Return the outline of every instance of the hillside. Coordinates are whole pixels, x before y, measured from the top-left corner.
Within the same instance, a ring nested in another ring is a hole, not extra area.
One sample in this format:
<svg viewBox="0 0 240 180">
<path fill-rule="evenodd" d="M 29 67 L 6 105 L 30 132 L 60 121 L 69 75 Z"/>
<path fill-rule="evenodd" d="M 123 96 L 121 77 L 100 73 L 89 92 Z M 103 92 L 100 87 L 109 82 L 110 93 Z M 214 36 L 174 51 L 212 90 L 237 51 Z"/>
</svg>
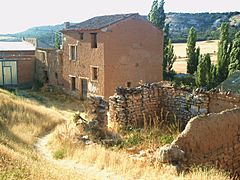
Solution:
<svg viewBox="0 0 240 180">
<path fill-rule="evenodd" d="M 60 123 L 64 121 L 64 118 L 57 112 L 31 101 L 16 96 L 6 91 L 0 89 L 0 159 L 0 180 L 17 179 L 84 179 L 84 177 L 79 176 L 71 171 L 65 171 L 64 176 L 61 172 L 65 170 L 57 167 L 43 159 L 37 152 L 34 147 L 34 144 L 39 136 L 41 136 L 46 133 Z"/>
<path fill-rule="evenodd" d="M 168 13 L 166 22 L 170 24 L 170 35 L 171 39 L 175 42 L 182 42 L 186 41 L 188 34 L 188 32 L 191 27 L 195 27 L 196 30 L 198 34 L 198 40 L 203 40 L 218 39 L 219 35 L 219 31 L 218 30 L 221 25 L 222 22 L 229 22 L 231 28 L 230 32 L 232 35 L 235 31 L 240 30 L 240 12 L 228 12 L 226 13 L 197 13 L 193 14 L 187 13 Z"/>
<path fill-rule="evenodd" d="M 240 30 L 240 12 L 227 12 L 225 13 L 197 13 L 193 14 L 187 13 L 167 13 L 167 17 L 166 22 L 170 24 L 170 36 L 173 42 L 183 42 L 187 40 L 188 31 L 192 26 L 195 27 L 198 33 L 198 40 L 202 40 L 217 39 L 219 35 L 218 29 L 222 22 L 230 22 L 232 35 L 235 31 Z M 2 38 L 2 40 L 9 40 L 9 37 L 14 37 L 18 40 L 21 40 L 22 37 L 33 37 L 38 39 L 39 47 L 50 47 L 54 46 L 55 34 L 65 27 L 62 23 L 58 25 L 54 25 L 34 27 L 20 33 L 4 35 L 0 35 L 0 36 L 4 37 L 8 36 L 8 38 Z"/>
</svg>

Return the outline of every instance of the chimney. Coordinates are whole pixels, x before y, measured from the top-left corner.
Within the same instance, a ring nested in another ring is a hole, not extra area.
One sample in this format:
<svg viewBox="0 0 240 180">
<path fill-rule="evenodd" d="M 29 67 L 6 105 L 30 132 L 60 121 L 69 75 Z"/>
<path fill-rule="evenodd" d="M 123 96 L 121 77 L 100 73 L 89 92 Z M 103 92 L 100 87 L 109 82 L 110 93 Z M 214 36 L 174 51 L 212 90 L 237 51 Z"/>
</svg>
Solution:
<svg viewBox="0 0 240 180">
<path fill-rule="evenodd" d="M 70 22 L 64 22 L 64 29 L 68 29 L 70 25 Z"/>
</svg>

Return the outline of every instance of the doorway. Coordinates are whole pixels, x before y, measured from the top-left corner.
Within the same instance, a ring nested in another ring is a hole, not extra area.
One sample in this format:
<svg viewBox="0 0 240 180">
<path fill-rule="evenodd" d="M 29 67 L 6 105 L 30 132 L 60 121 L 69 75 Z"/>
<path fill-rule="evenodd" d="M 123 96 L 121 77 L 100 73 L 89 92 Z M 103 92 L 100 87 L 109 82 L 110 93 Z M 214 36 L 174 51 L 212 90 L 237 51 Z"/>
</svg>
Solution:
<svg viewBox="0 0 240 180">
<path fill-rule="evenodd" d="M 87 84 L 87 79 L 81 79 L 81 98 L 82 100 L 86 100 L 87 98 L 88 85 Z"/>
<path fill-rule="evenodd" d="M 10 86 L 17 85 L 17 62 L 15 61 L 6 61 L 2 60 L 4 61 L 0 61 L 0 85 L 5 86 Z"/>
<path fill-rule="evenodd" d="M 75 91 L 76 89 L 76 78 L 75 77 L 71 77 L 71 91 Z"/>
</svg>

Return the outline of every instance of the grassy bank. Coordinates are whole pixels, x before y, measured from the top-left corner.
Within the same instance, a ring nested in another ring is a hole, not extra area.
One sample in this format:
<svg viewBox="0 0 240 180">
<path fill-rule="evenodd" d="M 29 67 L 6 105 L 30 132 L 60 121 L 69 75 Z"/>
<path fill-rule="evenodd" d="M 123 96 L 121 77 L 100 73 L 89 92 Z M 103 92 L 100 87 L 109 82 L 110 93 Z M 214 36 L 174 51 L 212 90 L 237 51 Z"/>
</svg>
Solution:
<svg viewBox="0 0 240 180">
<path fill-rule="evenodd" d="M 60 123 L 64 121 L 64 118 L 58 113 L 50 109 L 22 98 L 20 98 L 6 91 L 0 89 L 0 159 L 0 179 L 72 179 L 77 179 L 81 178 L 70 171 L 65 171 L 62 169 L 54 167 L 54 166 L 42 159 L 34 149 L 34 144 L 39 136 L 46 134 L 50 130 Z"/>
</svg>

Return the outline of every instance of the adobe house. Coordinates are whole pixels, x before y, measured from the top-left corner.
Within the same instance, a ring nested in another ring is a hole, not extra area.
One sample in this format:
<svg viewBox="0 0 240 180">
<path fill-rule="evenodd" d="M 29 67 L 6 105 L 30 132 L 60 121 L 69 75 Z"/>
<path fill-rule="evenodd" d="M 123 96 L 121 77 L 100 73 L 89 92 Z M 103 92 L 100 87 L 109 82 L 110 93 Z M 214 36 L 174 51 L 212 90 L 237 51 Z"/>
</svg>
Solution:
<svg viewBox="0 0 240 180">
<path fill-rule="evenodd" d="M 114 94 L 115 89 L 119 86 L 131 86 L 133 87 L 139 85 L 139 82 L 144 83 L 158 82 L 162 80 L 163 43 L 163 32 L 155 27 L 143 17 L 138 14 L 121 14 L 117 15 L 111 15 L 95 17 L 93 18 L 78 24 L 70 25 L 70 23 L 65 23 L 65 28 L 61 31 L 63 34 L 63 66 L 62 70 L 64 82 L 63 84 L 66 91 L 79 96 L 84 99 L 89 94 L 99 95 L 107 98 Z"/>
<path fill-rule="evenodd" d="M 32 85 L 34 80 L 35 64 L 35 46 L 28 42 L 25 41 L 21 42 L 0 42 L 0 86 L 5 87 L 28 87 Z"/>
</svg>

